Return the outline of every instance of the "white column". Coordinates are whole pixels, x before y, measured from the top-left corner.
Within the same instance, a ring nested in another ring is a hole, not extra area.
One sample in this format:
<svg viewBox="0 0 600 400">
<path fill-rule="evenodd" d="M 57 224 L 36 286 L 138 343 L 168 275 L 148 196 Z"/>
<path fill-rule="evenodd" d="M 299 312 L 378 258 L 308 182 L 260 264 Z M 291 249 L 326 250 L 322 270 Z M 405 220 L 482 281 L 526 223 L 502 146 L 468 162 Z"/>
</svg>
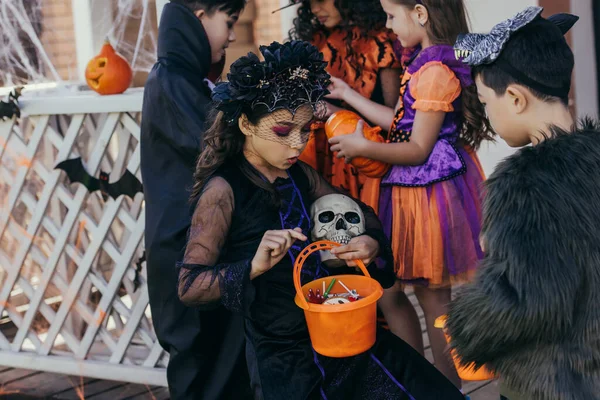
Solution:
<svg viewBox="0 0 600 400">
<path fill-rule="evenodd" d="M 297 15 L 297 11 L 300 5 L 294 5 L 278 12 L 280 15 L 282 40 L 285 41 L 288 39 L 290 30 L 293 26 L 293 20 Z M 290 3 L 290 0 L 280 0 L 280 7 L 284 7 Z"/>
<path fill-rule="evenodd" d="M 571 13 L 580 17 L 579 21 L 575 25 L 572 31 L 572 46 L 575 58 L 575 71 L 574 75 L 575 91 L 575 100 L 578 117 L 589 116 L 594 118 L 598 117 L 597 69 L 596 62 L 595 42 L 592 0 L 573 0 L 571 3 Z"/>
<path fill-rule="evenodd" d="M 169 1 L 170 0 L 155 0 L 156 2 L 156 11 L 157 19 L 156 17 L 157 22 L 157 26 L 160 22 L 160 20 L 163 8 Z"/>
<path fill-rule="evenodd" d="M 81 81 L 85 81 L 85 69 L 89 61 L 99 52 L 104 41 L 111 30 L 113 22 L 112 7 L 112 1 L 98 0 L 72 0 L 72 4 L 78 71 L 78 76 Z"/>
<path fill-rule="evenodd" d="M 486 33 L 490 31 L 493 26 L 505 19 L 506 19 L 531 6 L 539 6 L 539 0 L 504 0 L 500 1 L 494 0 L 464 0 L 470 17 L 472 31 L 477 32 L 482 32 Z"/>
<path fill-rule="evenodd" d="M 72 6 L 76 47 L 76 52 L 78 71 L 78 76 L 80 80 L 85 81 L 85 69 L 90 59 L 95 56 L 94 48 L 92 14 L 92 9 L 90 0 L 72 0 Z"/>
</svg>

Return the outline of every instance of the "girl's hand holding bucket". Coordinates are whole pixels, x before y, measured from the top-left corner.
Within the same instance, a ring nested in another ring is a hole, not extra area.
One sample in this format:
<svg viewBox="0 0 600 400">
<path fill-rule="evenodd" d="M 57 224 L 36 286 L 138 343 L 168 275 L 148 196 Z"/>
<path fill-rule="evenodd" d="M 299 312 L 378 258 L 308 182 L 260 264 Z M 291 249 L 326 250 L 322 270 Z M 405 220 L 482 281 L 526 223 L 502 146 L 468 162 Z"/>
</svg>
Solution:
<svg viewBox="0 0 600 400">
<path fill-rule="evenodd" d="M 352 238 L 348 244 L 338 247 L 334 247 L 329 251 L 338 258 L 345 261 L 348 266 L 357 266 L 355 260 L 361 260 L 365 265 L 369 265 L 377 256 L 380 250 L 379 243 L 374 239 L 367 235 L 363 235 Z"/>
<path fill-rule="evenodd" d="M 265 273 L 282 260 L 296 240 L 306 241 L 307 237 L 302 232 L 301 228 L 278 230 L 270 230 L 265 232 L 253 259 L 251 263 L 250 279 L 254 279 L 259 276 Z"/>
</svg>

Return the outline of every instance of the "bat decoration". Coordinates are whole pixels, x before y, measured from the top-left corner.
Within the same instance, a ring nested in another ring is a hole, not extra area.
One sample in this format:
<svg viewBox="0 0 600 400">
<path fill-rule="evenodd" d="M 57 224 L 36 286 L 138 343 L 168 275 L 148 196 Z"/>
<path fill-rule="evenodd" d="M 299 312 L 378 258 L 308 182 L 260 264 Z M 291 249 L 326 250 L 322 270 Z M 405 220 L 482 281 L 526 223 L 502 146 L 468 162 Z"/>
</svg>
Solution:
<svg viewBox="0 0 600 400">
<path fill-rule="evenodd" d="M 9 94 L 8 98 L 8 102 L 0 101 L 0 118 L 3 122 L 5 118 L 12 119 L 14 115 L 19 119 L 21 115 L 20 113 L 20 109 L 18 105 L 18 99 L 21 95 L 23 87 L 17 87 Z"/>
<path fill-rule="evenodd" d="M 100 189 L 104 202 L 109 196 L 116 200 L 121 195 L 126 195 L 132 198 L 139 192 L 143 192 L 143 187 L 141 182 L 128 169 L 118 181 L 111 183 L 108 182 L 109 178 L 109 174 L 101 170 L 99 179 L 92 176 L 86 171 L 80 157 L 63 161 L 56 165 L 55 169 L 60 169 L 65 171 L 71 183 L 79 182 L 85 186 L 90 193 Z"/>
<path fill-rule="evenodd" d="M 142 265 L 146 260 L 146 254 L 145 249 L 141 257 L 137 260 L 135 264 L 136 264 L 135 276 L 133 281 L 134 285 L 134 291 L 135 293 L 138 289 L 140 285 L 140 274 L 142 269 Z"/>
</svg>

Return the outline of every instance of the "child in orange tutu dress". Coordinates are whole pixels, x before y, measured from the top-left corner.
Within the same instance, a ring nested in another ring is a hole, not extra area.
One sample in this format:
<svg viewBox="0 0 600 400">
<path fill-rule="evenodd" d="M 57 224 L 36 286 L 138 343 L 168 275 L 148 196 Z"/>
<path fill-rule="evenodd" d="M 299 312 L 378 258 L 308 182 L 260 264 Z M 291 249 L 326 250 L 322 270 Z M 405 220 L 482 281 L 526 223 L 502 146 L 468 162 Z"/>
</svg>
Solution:
<svg viewBox="0 0 600 400">
<path fill-rule="evenodd" d="M 401 65 L 394 50 L 395 35 L 385 27 L 386 16 L 378 0 L 365 0 L 358 2 L 351 0 L 325 0 L 315 1 L 303 0 L 298 10 L 298 16 L 294 21 L 294 28 L 290 33 L 290 37 L 311 42 L 322 54 L 327 64 L 327 72 L 332 76 L 342 79 L 361 95 L 378 103 L 393 107 L 396 102 L 400 83 L 399 77 Z M 312 137 L 300 158 L 319 172 L 334 186 L 342 189 L 354 198 L 358 198 L 375 209 L 377 208 L 377 189 L 367 177 L 359 173 L 353 166 L 335 158 L 329 149 L 322 122 L 313 124 Z M 340 108 L 329 104 L 329 113 L 336 111 Z M 349 105 L 341 103 L 336 106 L 350 109 Z"/>
<path fill-rule="evenodd" d="M 423 309 L 436 366 L 460 388 L 460 381 L 452 363 L 445 353 L 446 343 L 441 330 L 434 328 L 435 319 L 444 314 L 451 299 L 451 283 L 470 278 L 483 255 L 478 241 L 481 224 L 480 187 L 485 176 L 474 151 L 484 139 L 489 139 L 483 107 L 478 103 L 469 68 L 456 60 L 452 46 L 459 33 L 468 32 L 463 0 L 447 0 L 442 3 L 437 0 L 380 0 L 388 16 L 388 26 L 394 30 L 403 47 L 417 49 L 407 61 L 401 80 L 400 98 L 395 110 L 375 104 L 354 91 L 342 81 L 332 78 L 332 97 L 343 99 L 372 122 L 380 126 L 391 126 L 387 144 L 367 141 L 362 134 L 362 121 L 354 134 L 335 137 L 330 140 L 331 150 L 347 160 L 360 156 L 393 164 L 391 169 L 380 181 L 379 216 L 391 241 L 399 284 L 387 291 L 380 303 L 392 331 L 423 353 L 423 345 L 419 320 L 413 307 L 403 291 L 403 284 L 411 283 Z"/>
</svg>

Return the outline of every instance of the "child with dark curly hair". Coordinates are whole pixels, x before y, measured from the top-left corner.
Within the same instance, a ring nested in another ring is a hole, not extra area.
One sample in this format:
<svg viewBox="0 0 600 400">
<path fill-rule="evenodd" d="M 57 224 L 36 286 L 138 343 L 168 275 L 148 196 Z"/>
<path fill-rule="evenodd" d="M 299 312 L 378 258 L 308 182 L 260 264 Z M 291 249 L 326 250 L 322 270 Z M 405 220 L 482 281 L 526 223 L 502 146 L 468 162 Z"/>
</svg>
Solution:
<svg viewBox="0 0 600 400">
<path fill-rule="evenodd" d="M 294 27 L 290 32 L 290 38 L 311 42 L 324 56 L 329 74 L 346 82 L 363 96 L 371 99 L 377 103 L 393 107 L 396 103 L 400 85 L 400 63 L 394 51 L 395 35 L 385 27 L 386 16 L 381 7 L 379 0 L 305 0 L 300 2 L 297 17 L 294 21 Z M 313 136 L 302 155 L 301 159 L 323 174 L 329 182 L 347 192 L 353 197 L 360 198 L 375 209 L 377 205 L 376 198 L 378 187 L 367 177 L 358 173 L 354 167 L 334 157 L 327 144 L 327 139 L 321 123 L 313 127 Z M 328 105 L 329 114 L 342 108 L 353 109 L 343 101 Z"/>
<path fill-rule="evenodd" d="M 326 93 L 329 79 L 322 56 L 315 47 L 306 42 L 294 41 L 283 44 L 275 43 L 260 48 L 264 62 L 252 53 L 232 64 L 227 83 L 218 83 L 213 96 L 219 112 L 204 138 L 205 146 L 197 164 L 193 197 L 196 206 L 183 262 L 179 266 L 179 298 L 188 305 L 203 308 L 221 305 L 244 317 L 247 362 L 255 398 L 290 400 L 321 399 L 382 399 L 421 400 L 438 399 L 453 400 L 464 399 L 461 393 L 423 357 L 407 344 L 387 331 L 380 332 L 374 347 L 353 357 L 331 358 L 320 355 L 313 350 L 303 310 L 294 303 L 293 265 L 295 260 L 306 246 L 310 245 L 308 238 L 312 223 L 307 211 L 317 198 L 338 192 L 316 171 L 298 159 L 308 140 L 315 110 Z M 364 262 L 373 278 L 386 288 L 394 283 L 391 252 L 380 223 L 373 210 L 360 203 L 365 219 L 366 233 L 335 249 L 336 256 L 350 265 L 357 258 Z M 301 277 L 305 282 L 332 274 L 316 257 L 307 259 Z M 348 274 L 354 269 L 344 266 L 334 269 L 338 273 Z"/>
</svg>

